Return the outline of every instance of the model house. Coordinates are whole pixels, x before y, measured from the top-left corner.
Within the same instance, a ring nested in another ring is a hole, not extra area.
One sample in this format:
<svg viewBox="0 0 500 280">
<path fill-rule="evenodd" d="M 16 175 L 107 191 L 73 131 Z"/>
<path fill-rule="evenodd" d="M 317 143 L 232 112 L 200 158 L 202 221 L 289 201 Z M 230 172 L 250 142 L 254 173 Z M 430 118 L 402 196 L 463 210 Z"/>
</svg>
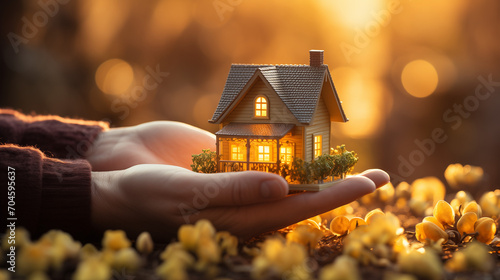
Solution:
<svg viewBox="0 0 500 280">
<path fill-rule="evenodd" d="M 268 65 L 232 64 L 219 104 L 210 122 L 220 125 L 220 129 L 216 134 L 216 151 L 219 156 L 218 171 L 225 172 L 243 170 L 256 170 L 265 171 L 276 170 L 282 163 L 290 163 L 295 156 L 309 161 L 322 154 L 329 153 L 330 148 L 331 122 L 348 122 L 344 113 L 327 65 L 323 64 L 323 50 L 310 50 L 310 65 Z"/>
</svg>

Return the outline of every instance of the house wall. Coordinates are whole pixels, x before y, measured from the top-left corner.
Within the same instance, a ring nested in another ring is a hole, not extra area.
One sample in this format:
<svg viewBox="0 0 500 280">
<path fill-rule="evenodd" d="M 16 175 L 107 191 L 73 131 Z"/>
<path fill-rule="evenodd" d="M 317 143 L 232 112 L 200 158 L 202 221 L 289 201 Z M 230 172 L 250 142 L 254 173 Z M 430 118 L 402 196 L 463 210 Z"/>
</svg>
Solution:
<svg viewBox="0 0 500 280">
<path fill-rule="evenodd" d="M 293 115 L 275 92 L 264 83 L 261 78 L 257 78 L 255 82 L 240 102 L 224 120 L 223 125 L 233 122 L 242 123 L 293 123 L 298 124 L 298 122 Z M 258 95 L 263 95 L 267 97 L 268 101 L 270 117 L 269 119 L 254 119 L 254 100 Z"/>
<path fill-rule="evenodd" d="M 304 131 L 304 127 L 302 126 L 295 126 L 291 131 L 291 133 L 289 133 L 283 137 L 280 141 L 282 143 L 286 143 L 286 140 L 290 142 L 295 143 L 295 147 L 294 154 L 295 157 L 304 158 L 304 148 L 303 141 Z"/>
<path fill-rule="evenodd" d="M 305 127 L 305 154 L 303 159 L 309 161 L 314 159 L 314 155 L 313 146 L 314 136 L 320 134 L 322 135 L 322 153 L 329 153 L 330 145 L 330 131 L 331 127 L 330 122 L 330 116 L 323 98 L 321 95 L 315 114 L 314 113 L 312 121 L 310 125 Z"/>
</svg>

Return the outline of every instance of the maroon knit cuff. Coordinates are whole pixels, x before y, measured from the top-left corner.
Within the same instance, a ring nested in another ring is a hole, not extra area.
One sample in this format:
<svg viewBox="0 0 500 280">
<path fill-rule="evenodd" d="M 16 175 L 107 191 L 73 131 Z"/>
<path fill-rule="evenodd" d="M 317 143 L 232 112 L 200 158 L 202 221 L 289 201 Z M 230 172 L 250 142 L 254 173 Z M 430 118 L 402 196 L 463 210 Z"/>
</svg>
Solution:
<svg viewBox="0 0 500 280">
<path fill-rule="evenodd" d="M 91 233 L 91 224 L 90 220 L 91 206 L 91 166 L 86 160 L 70 160 L 64 161 L 47 158 L 43 158 L 43 186 L 41 196 L 41 208 L 39 228 L 42 232 L 52 229 L 59 229 L 70 233 L 78 239 L 87 239 Z"/>
<path fill-rule="evenodd" d="M 99 133 L 109 128 L 108 124 L 103 122 L 61 118 L 57 116 L 27 116 L 13 110 L 4 109 L 0 109 L 0 143 L 10 143 L 22 146 L 31 146 L 36 147 L 50 157 L 64 159 L 76 159 L 83 158 L 86 153 Z"/>
<path fill-rule="evenodd" d="M 2 191 L 0 198 L 2 207 L 0 210 L 1 224 L 3 228 L 4 222 L 16 221 L 14 223 L 17 227 L 21 226 L 26 228 L 31 232 L 36 232 L 38 227 L 41 203 L 42 159 L 44 156 L 40 151 L 32 148 L 20 147 L 9 144 L 0 146 L 0 182 Z M 9 185 L 15 187 L 9 189 Z M 13 220 L 6 220 L 8 218 Z M 11 208 L 6 207 L 11 206 Z"/>
</svg>

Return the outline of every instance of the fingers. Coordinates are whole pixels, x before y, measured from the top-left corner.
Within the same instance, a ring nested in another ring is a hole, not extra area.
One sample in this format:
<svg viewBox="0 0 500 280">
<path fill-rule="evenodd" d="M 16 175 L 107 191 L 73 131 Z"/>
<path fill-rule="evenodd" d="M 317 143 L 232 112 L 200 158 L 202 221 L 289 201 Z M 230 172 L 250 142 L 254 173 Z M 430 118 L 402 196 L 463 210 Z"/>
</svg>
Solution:
<svg viewBox="0 0 500 280">
<path fill-rule="evenodd" d="M 208 206 L 212 207 L 223 206 L 238 206 L 272 201 L 286 197 L 288 193 L 288 184 L 283 178 L 275 174 L 253 171 L 246 171 L 244 172 L 239 172 L 212 174 L 191 174 L 191 179 L 193 179 L 193 192 L 200 194 L 204 194 L 208 199 Z"/>
<path fill-rule="evenodd" d="M 209 209 L 203 216 L 209 219 L 215 219 L 214 223 L 220 226 L 221 229 L 228 230 L 237 235 L 243 237 L 247 237 L 264 232 L 281 228 L 305 219 L 328 211 L 351 202 L 364 195 L 372 192 L 376 189 L 375 183 L 365 176 L 353 176 L 331 187 L 320 192 L 310 193 L 306 193 L 292 196 L 276 201 L 262 204 L 245 206 L 238 208 L 227 209 L 218 215 L 213 215 L 218 209 Z M 233 215 L 228 214 L 233 210 Z"/>
<path fill-rule="evenodd" d="M 385 171 L 378 169 L 370 169 L 365 171 L 358 175 L 366 177 L 373 181 L 377 188 L 378 188 L 386 184 L 390 181 L 390 177 Z"/>
</svg>

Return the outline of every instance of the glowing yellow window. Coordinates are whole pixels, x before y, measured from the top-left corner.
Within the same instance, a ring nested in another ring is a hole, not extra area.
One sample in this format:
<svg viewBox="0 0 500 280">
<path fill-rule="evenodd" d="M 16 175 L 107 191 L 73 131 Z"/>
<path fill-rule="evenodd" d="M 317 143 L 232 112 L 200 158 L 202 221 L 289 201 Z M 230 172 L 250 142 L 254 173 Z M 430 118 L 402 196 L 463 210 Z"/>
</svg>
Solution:
<svg viewBox="0 0 500 280">
<path fill-rule="evenodd" d="M 263 162 L 269 162 L 270 160 L 270 146 L 264 145 L 259 145 L 258 148 L 258 154 L 257 152 L 258 157 L 258 161 Z"/>
<path fill-rule="evenodd" d="M 322 153 L 322 135 L 317 135 L 315 136 L 314 137 L 314 156 L 315 158 L 321 155 Z"/>
<path fill-rule="evenodd" d="M 244 159 L 244 154 L 245 150 L 243 146 L 242 145 L 238 145 L 234 144 L 232 145 L 231 146 L 231 160 L 236 161 L 243 161 Z"/>
<path fill-rule="evenodd" d="M 255 101 L 255 117 L 267 117 L 268 115 L 268 103 L 266 98 L 264 97 L 257 97 Z"/>
<path fill-rule="evenodd" d="M 291 164 L 291 163 L 293 159 L 293 147 L 291 146 L 282 146 L 284 147 L 280 147 L 280 158 L 283 164 L 284 163 Z"/>
</svg>

